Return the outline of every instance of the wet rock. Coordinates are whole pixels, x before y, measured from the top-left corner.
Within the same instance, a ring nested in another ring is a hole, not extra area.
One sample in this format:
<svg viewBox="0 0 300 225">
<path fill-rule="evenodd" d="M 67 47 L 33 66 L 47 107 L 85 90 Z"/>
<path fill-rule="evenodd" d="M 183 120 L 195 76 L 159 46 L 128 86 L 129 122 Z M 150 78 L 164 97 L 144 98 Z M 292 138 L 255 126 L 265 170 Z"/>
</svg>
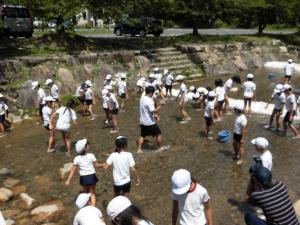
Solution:
<svg viewBox="0 0 300 225">
<path fill-rule="evenodd" d="M 22 117 L 20 116 L 11 115 L 12 117 L 13 124 L 14 123 L 18 123 L 23 121 Z"/>
<path fill-rule="evenodd" d="M 57 72 L 57 78 L 64 82 L 65 83 L 70 83 L 68 82 L 72 83 L 74 81 L 74 77 L 72 73 L 69 69 L 63 68 L 59 68 Z"/>
<path fill-rule="evenodd" d="M 37 95 L 36 91 L 31 89 L 32 85 L 32 80 L 29 80 L 25 82 L 22 87 L 20 91 L 19 89 L 19 94 L 18 101 L 21 105 L 22 106 L 27 107 L 31 107 L 35 106 L 36 98 L 37 100 Z"/>
<path fill-rule="evenodd" d="M 60 176 L 61 180 L 65 180 L 68 176 L 70 172 L 73 165 L 73 163 L 66 163 L 68 164 L 63 164 L 65 165 L 61 168 L 60 169 Z"/>
<path fill-rule="evenodd" d="M 280 53 L 288 53 L 288 50 L 286 46 L 281 46 L 279 47 Z"/>
<path fill-rule="evenodd" d="M 0 188 L 0 202 L 7 202 L 13 195 L 12 191 L 6 188 Z"/>
<path fill-rule="evenodd" d="M 33 224 L 31 218 L 27 217 L 24 218 L 20 219 L 19 218 L 16 222 L 16 224 L 19 225 L 25 225 L 34 224 L 34 222 Z"/>
<path fill-rule="evenodd" d="M 64 209 L 63 203 L 59 201 L 51 203 L 45 205 L 39 206 L 31 211 L 30 214 L 32 216 L 32 220 L 36 222 L 43 223 L 41 222 L 47 223 L 51 222 L 55 222 L 60 218 L 63 213 Z"/>
<path fill-rule="evenodd" d="M 21 211 L 17 209 L 9 209 L 7 210 L 6 210 L 2 212 L 4 217 L 7 218 L 11 219 L 15 219 L 16 216 L 21 213 Z"/>
<path fill-rule="evenodd" d="M 240 56 L 235 56 L 235 58 L 233 64 L 240 70 L 248 70 L 248 67 L 247 66 L 243 60 Z"/>
<path fill-rule="evenodd" d="M 52 73 L 51 68 L 49 68 L 47 64 L 41 64 L 43 65 L 36 66 L 32 68 L 31 75 L 32 75 L 31 77 L 32 79 L 41 82 L 39 83 L 44 83 L 46 79 L 50 78 L 52 77 Z"/>
<path fill-rule="evenodd" d="M 4 187 L 8 188 L 12 189 L 11 188 L 15 187 L 21 183 L 22 182 L 18 179 L 9 178 L 7 179 L 3 182 Z"/>
<path fill-rule="evenodd" d="M 20 207 L 26 209 L 32 208 L 31 207 L 32 205 L 35 200 L 27 194 L 25 193 L 21 193 L 20 195 L 20 199 L 18 200 L 16 204 Z"/>
<path fill-rule="evenodd" d="M 6 225 L 14 225 L 16 222 L 13 220 L 9 219 L 5 221 Z"/>
<path fill-rule="evenodd" d="M 20 185 L 16 186 L 12 188 L 13 196 L 15 196 L 22 193 L 25 193 L 27 189 L 27 187 L 23 185 Z"/>
<path fill-rule="evenodd" d="M 300 199 L 299 199 L 294 203 L 293 207 L 294 206 L 295 211 L 298 218 L 300 218 Z"/>
<path fill-rule="evenodd" d="M 10 174 L 10 170 L 9 172 L 8 168 L 1 168 L 0 171 L 0 175 L 4 176 Z"/>
<path fill-rule="evenodd" d="M 85 64 L 84 66 L 81 66 L 76 69 L 74 73 L 76 78 L 80 80 L 80 81 L 84 81 L 90 79 L 91 79 L 91 77 L 92 69 L 90 65 Z"/>
<path fill-rule="evenodd" d="M 140 72 L 143 73 L 141 74 L 146 73 L 150 70 L 151 64 L 150 66 L 150 62 L 146 57 L 142 56 L 137 56 L 136 58 L 138 66 L 139 64 Z"/>
</svg>

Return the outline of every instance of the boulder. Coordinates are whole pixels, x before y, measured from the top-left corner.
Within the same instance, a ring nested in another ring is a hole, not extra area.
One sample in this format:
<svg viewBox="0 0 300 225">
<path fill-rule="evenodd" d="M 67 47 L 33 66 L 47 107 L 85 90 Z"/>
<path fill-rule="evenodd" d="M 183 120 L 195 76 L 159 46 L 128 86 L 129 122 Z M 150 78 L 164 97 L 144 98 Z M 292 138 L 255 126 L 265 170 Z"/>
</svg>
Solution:
<svg viewBox="0 0 300 225">
<path fill-rule="evenodd" d="M 90 51 L 82 51 L 78 57 L 79 62 L 82 64 L 87 63 L 96 64 L 98 60 L 98 54 Z"/>
<path fill-rule="evenodd" d="M 33 224 L 31 218 L 27 217 L 26 217 L 24 218 L 23 218 L 16 220 L 16 224 L 19 225 L 26 225 Z"/>
<path fill-rule="evenodd" d="M 35 200 L 27 194 L 25 193 L 21 193 L 20 195 L 20 199 L 18 200 L 16 204 L 20 207 L 26 209 L 32 208 L 31 207 L 32 205 Z"/>
<path fill-rule="evenodd" d="M 294 203 L 293 207 L 294 206 L 295 211 L 298 218 L 300 218 L 300 199 L 299 199 Z"/>
<path fill-rule="evenodd" d="M 12 190 L 14 196 L 19 195 L 17 194 L 25 193 L 27 189 L 28 188 L 24 185 L 20 185 L 13 187 Z"/>
<path fill-rule="evenodd" d="M 7 202 L 13 195 L 12 191 L 6 188 L 0 188 L 0 202 Z"/>
<path fill-rule="evenodd" d="M 0 171 L 0 175 L 4 176 L 10 174 L 10 170 L 9 172 L 8 168 L 1 168 Z"/>
<path fill-rule="evenodd" d="M 151 64 L 150 66 L 150 62 L 146 57 L 142 56 L 136 56 L 137 65 L 139 66 L 140 71 L 142 74 L 146 73 L 150 70 Z"/>
<path fill-rule="evenodd" d="M 74 81 L 74 77 L 72 73 L 69 69 L 63 68 L 59 68 L 57 72 L 57 78 L 64 82 L 65 83 L 72 83 Z"/>
<path fill-rule="evenodd" d="M 9 219 L 5 221 L 6 225 L 14 225 L 16 222 L 13 220 Z"/>
<path fill-rule="evenodd" d="M 49 68 L 47 64 L 41 64 L 43 65 L 39 65 L 32 68 L 31 74 L 31 78 L 34 80 L 38 81 L 43 84 L 45 81 L 47 79 L 52 77 L 53 72 L 51 68 Z"/>
<path fill-rule="evenodd" d="M 73 165 L 73 163 L 66 163 L 68 164 L 64 164 L 62 168 L 60 168 L 60 176 L 61 180 L 65 180 L 68 176 L 70 172 Z"/>
<path fill-rule="evenodd" d="M 206 53 L 202 52 L 196 52 L 189 54 L 189 59 L 190 57 L 191 61 L 197 64 L 200 64 L 206 61 L 208 61 L 208 55 Z"/>
<path fill-rule="evenodd" d="M 258 68 L 263 68 L 264 66 L 264 60 L 258 55 L 257 55 L 253 57 L 253 62 L 255 67 Z"/>
<path fill-rule="evenodd" d="M 70 55 L 63 55 L 62 60 L 62 62 L 68 65 L 77 65 L 79 62 L 78 61 L 74 56 Z"/>
<path fill-rule="evenodd" d="M 21 183 L 21 181 L 17 179 L 10 178 L 6 179 L 3 183 L 4 187 L 8 188 L 12 189 L 11 188 L 15 187 Z"/>
<path fill-rule="evenodd" d="M 80 66 L 76 69 L 74 73 L 76 78 L 77 79 L 81 81 L 89 80 L 91 79 L 91 75 L 93 68 L 91 65 L 86 64 L 82 66 Z"/>
<path fill-rule="evenodd" d="M 2 212 L 4 217 L 7 218 L 11 219 L 15 219 L 16 216 L 21 213 L 21 211 L 17 209 L 9 209 L 7 210 L 6 210 Z"/>
<path fill-rule="evenodd" d="M 58 201 L 47 204 L 39 206 L 33 209 L 30 213 L 31 216 L 33 221 L 40 223 L 44 223 L 55 222 L 62 216 L 64 209 L 63 203 L 59 201 Z"/>
<path fill-rule="evenodd" d="M 243 60 L 240 56 L 236 56 L 233 58 L 235 58 L 233 62 L 234 65 L 240 70 L 248 70 L 248 68 L 244 61 Z"/>
<path fill-rule="evenodd" d="M 285 46 L 280 46 L 279 49 L 280 53 L 288 53 L 288 48 Z"/>
</svg>

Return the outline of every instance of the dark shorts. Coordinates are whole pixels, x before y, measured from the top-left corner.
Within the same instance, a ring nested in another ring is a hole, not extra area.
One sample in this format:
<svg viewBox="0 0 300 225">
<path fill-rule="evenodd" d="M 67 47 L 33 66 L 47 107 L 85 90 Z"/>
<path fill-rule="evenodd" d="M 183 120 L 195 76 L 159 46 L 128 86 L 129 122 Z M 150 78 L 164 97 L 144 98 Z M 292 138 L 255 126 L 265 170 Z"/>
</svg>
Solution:
<svg viewBox="0 0 300 225">
<path fill-rule="evenodd" d="M 42 111 L 44 106 L 46 105 L 42 104 L 39 104 L 39 116 L 43 116 L 43 115 Z"/>
<path fill-rule="evenodd" d="M 291 80 L 291 76 L 287 75 L 284 76 L 286 80 L 287 78 L 289 82 Z"/>
<path fill-rule="evenodd" d="M 50 131 L 49 124 L 45 126 L 44 126 L 46 130 Z"/>
<path fill-rule="evenodd" d="M 252 101 L 252 98 L 244 98 L 244 102 L 247 103 L 247 101 L 250 105 Z"/>
<path fill-rule="evenodd" d="M 222 110 L 223 105 L 225 100 L 221 101 L 218 101 L 217 104 L 217 109 Z"/>
<path fill-rule="evenodd" d="M 161 134 L 161 131 L 157 124 L 153 124 L 155 125 L 146 126 L 144 125 L 140 125 L 141 129 L 141 137 L 152 136 L 152 137 L 157 136 Z"/>
<path fill-rule="evenodd" d="M 283 121 L 286 122 L 290 123 L 291 125 L 293 122 L 293 120 L 296 113 L 295 111 L 290 112 L 290 111 L 286 113 L 284 118 Z M 291 121 L 290 119 L 291 118 L 289 118 L 291 114 L 291 112 L 293 116 Z"/>
<path fill-rule="evenodd" d="M 206 126 L 208 127 L 212 125 L 213 123 L 213 119 L 210 117 L 205 117 Z"/>
<path fill-rule="evenodd" d="M 172 85 L 165 85 L 165 87 L 166 91 L 171 90 L 172 90 Z"/>
<path fill-rule="evenodd" d="M 123 93 L 119 95 L 121 99 L 125 99 L 126 98 L 126 94 L 124 93 Z"/>
<path fill-rule="evenodd" d="M 111 111 L 108 111 L 113 115 L 117 115 L 119 111 L 118 107 L 117 109 L 115 109 Z"/>
<path fill-rule="evenodd" d="M 95 174 L 90 174 L 92 175 L 80 176 L 80 185 L 87 186 L 91 185 L 95 185 L 98 181 L 98 179 Z"/>
<path fill-rule="evenodd" d="M 85 100 L 86 105 L 93 105 L 93 100 L 91 99 L 87 99 L 89 100 Z"/>
<path fill-rule="evenodd" d="M 109 109 L 107 108 L 103 108 L 104 111 L 108 113 L 109 111 Z"/>
<path fill-rule="evenodd" d="M 242 139 L 242 135 L 234 133 L 233 135 L 233 139 L 238 142 L 240 143 L 241 139 Z"/>
<path fill-rule="evenodd" d="M 5 120 L 5 114 L 1 115 L 0 116 L 0 123 L 2 123 L 3 124 Z"/>
<path fill-rule="evenodd" d="M 273 111 L 274 112 L 277 114 L 278 113 L 282 111 L 283 110 L 274 108 Z"/>
<path fill-rule="evenodd" d="M 129 182 L 125 184 L 120 186 L 114 185 L 114 192 L 118 194 L 123 193 L 121 192 L 129 193 L 131 188 L 131 183 Z"/>
<path fill-rule="evenodd" d="M 84 101 L 84 97 L 79 97 L 81 96 L 77 97 L 81 104 L 84 104 L 85 100 Z"/>
</svg>

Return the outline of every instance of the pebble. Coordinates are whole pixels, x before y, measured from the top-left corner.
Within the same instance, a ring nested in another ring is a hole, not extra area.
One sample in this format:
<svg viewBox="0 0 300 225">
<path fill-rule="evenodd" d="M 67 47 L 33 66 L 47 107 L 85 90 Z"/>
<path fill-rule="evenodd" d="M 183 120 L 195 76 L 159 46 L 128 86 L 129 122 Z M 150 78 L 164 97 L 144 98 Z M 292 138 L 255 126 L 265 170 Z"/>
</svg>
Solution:
<svg viewBox="0 0 300 225">
<path fill-rule="evenodd" d="M 7 188 L 12 188 L 16 186 L 21 183 L 21 181 L 17 179 L 9 178 L 7 179 L 3 182 L 3 185 Z"/>
<path fill-rule="evenodd" d="M 61 180 L 63 180 L 67 179 L 68 176 L 70 172 L 73 165 L 73 163 L 66 163 L 68 164 L 64 164 L 62 168 L 60 168 L 60 176 Z"/>
<path fill-rule="evenodd" d="M 0 175 L 7 175 L 11 172 L 7 169 L 9 168 L 1 168 L 0 171 Z"/>
<path fill-rule="evenodd" d="M 62 215 L 64 211 L 64 207 L 62 202 L 61 201 L 57 201 L 48 204 L 39 206 L 33 209 L 30 213 L 31 217 L 32 215 L 32 220 L 38 223 L 56 222 Z"/>
<path fill-rule="evenodd" d="M 6 225 L 14 225 L 16 222 L 13 220 L 9 219 L 5 221 Z"/>
<path fill-rule="evenodd" d="M 13 188 L 12 189 L 13 195 L 15 196 L 19 194 L 24 193 L 27 191 L 27 187 L 23 185 L 19 185 Z"/>
<path fill-rule="evenodd" d="M 6 202 L 13 196 L 12 191 L 6 188 L 0 188 L 0 202 Z"/>
<path fill-rule="evenodd" d="M 22 193 L 20 194 L 20 198 L 17 202 L 17 205 L 22 208 L 27 209 L 31 208 L 32 205 L 35 200 L 27 194 L 26 193 Z"/>
<path fill-rule="evenodd" d="M 2 212 L 4 217 L 6 218 L 13 219 L 19 214 L 20 214 L 21 211 L 17 209 L 10 209 L 6 210 Z"/>
</svg>

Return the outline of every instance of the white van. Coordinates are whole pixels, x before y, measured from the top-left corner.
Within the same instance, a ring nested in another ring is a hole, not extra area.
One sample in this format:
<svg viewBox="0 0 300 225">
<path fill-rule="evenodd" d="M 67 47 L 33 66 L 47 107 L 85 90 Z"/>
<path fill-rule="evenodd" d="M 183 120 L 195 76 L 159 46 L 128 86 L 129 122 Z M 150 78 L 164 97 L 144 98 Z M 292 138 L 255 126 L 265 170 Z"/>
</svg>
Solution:
<svg viewBox="0 0 300 225">
<path fill-rule="evenodd" d="M 31 37 L 33 33 L 33 23 L 31 15 L 28 9 L 22 6 L 10 5 L 0 5 L 0 36 L 27 37 Z"/>
</svg>

